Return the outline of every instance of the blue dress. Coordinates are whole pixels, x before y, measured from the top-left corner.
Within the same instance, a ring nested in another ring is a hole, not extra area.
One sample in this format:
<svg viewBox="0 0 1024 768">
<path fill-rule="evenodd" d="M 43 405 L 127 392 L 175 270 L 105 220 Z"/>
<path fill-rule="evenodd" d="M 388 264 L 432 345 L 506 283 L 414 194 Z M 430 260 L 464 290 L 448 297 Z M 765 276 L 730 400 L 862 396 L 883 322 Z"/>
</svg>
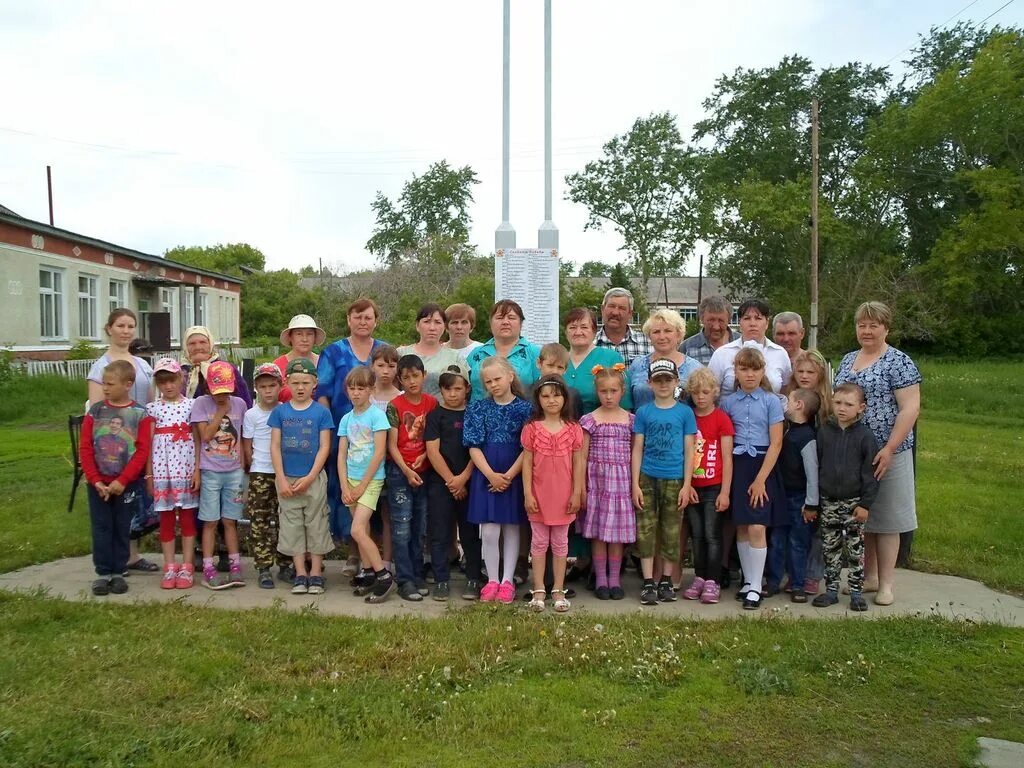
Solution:
<svg viewBox="0 0 1024 768">
<path fill-rule="evenodd" d="M 533 406 L 517 396 L 512 402 L 501 406 L 489 398 L 473 401 L 467 407 L 464 421 L 463 442 L 467 448 L 480 448 L 494 472 L 503 472 L 509 469 L 522 453 L 521 432 L 529 417 Z M 523 489 L 521 475 L 517 476 L 506 491 L 496 494 L 489 490 L 488 479 L 475 467 L 470 480 L 468 519 L 470 523 L 526 524 Z"/>
</svg>

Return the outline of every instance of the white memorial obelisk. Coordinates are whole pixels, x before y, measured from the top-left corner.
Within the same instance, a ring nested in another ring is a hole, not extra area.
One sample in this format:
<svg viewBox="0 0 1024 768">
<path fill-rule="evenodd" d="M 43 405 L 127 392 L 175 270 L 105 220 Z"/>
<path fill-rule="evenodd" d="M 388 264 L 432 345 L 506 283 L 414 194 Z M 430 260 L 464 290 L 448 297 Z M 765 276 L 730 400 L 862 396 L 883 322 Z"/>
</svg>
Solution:
<svg viewBox="0 0 1024 768">
<path fill-rule="evenodd" d="M 502 137 L 502 220 L 495 232 L 495 252 L 516 248 L 516 232 L 510 221 L 510 172 L 509 168 L 510 156 L 510 34 L 511 0 L 503 0 L 503 114 Z"/>
<path fill-rule="evenodd" d="M 545 185 L 544 220 L 538 231 L 538 249 L 558 249 L 559 234 L 558 229 L 553 221 L 552 180 L 552 115 L 551 111 L 552 91 L 552 0 L 545 0 L 544 9 L 544 54 L 545 58 L 544 77 L 544 171 Z"/>
</svg>

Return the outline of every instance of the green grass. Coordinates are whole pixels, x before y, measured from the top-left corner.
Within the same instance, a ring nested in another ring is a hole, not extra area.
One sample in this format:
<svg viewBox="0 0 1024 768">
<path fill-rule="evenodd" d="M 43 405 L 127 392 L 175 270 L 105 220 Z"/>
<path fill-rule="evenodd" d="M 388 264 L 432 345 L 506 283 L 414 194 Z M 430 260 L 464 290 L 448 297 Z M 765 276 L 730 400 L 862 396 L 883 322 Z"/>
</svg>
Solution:
<svg viewBox="0 0 1024 768">
<path fill-rule="evenodd" d="M 639 618 L 538 617 L 525 611 L 482 606 L 437 620 L 362 621 L 266 609 L 237 614 L 180 604 L 135 607 L 83 604 L 0 593 L 0 639 L 6 651 L 0 659 L 0 764 L 7 766 L 348 765 L 431 766 L 439 765 L 803 766 L 965 766 L 977 735 L 1024 740 L 1024 632 L 1000 627 L 929 619 L 899 619 L 864 622 L 735 621 L 699 623 Z"/>
<path fill-rule="evenodd" d="M 16 375 L 11 381 L 0 387 L 0 425 L 44 425 L 50 428 L 66 426 L 68 414 L 82 414 L 87 397 L 86 381 L 69 379 L 58 376 L 33 376 Z"/>
</svg>

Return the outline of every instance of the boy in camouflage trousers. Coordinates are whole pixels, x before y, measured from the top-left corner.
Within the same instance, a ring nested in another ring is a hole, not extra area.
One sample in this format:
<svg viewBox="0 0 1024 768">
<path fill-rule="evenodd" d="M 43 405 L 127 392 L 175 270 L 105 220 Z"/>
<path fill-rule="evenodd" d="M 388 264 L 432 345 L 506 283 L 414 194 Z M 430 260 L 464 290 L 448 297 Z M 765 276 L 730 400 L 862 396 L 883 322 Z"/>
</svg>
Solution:
<svg viewBox="0 0 1024 768">
<path fill-rule="evenodd" d="M 821 508 L 819 524 L 824 556 L 826 591 L 813 600 L 814 607 L 827 607 L 838 603 L 839 579 L 843 563 L 844 536 L 849 565 L 850 611 L 867 611 L 867 605 L 862 595 L 864 571 L 864 527 L 878 492 L 878 482 L 874 475 L 873 460 L 879 449 L 872 430 L 860 420 L 866 406 L 864 393 L 859 385 L 846 383 L 837 387 L 833 395 L 833 415 L 817 432 L 817 443 Z M 805 507 L 803 513 L 805 521 L 811 522 L 817 516 L 814 511 Z"/>
<path fill-rule="evenodd" d="M 277 551 L 278 537 L 279 509 L 274 470 L 271 458 L 271 429 L 268 424 L 270 414 L 278 404 L 282 381 L 280 369 L 273 363 L 265 363 L 256 367 L 254 374 L 255 404 L 245 413 L 242 438 L 245 466 L 249 473 L 249 485 L 245 516 L 250 520 L 250 547 L 258 574 L 258 583 L 261 588 L 272 589 L 275 585 L 269 569 L 276 563 L 279 569 L 278 578 L 290 584 L 294 575 L 290 558 Z"/>
</svg>

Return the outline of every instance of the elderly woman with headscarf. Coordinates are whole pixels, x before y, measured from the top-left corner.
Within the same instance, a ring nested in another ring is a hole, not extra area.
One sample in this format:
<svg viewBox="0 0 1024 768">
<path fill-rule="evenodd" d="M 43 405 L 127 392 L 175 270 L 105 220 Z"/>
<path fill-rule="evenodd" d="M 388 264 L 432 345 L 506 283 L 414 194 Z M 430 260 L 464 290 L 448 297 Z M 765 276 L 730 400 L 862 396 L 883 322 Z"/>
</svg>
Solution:
<svg viewBox="0 0 1024 768">
<path fill-rule="evenodd" d="M 221 359 L 215 348 L 215 343 L 211 332 L 205 326 L 192 326 L 186 330 L 184 337 L 186 364 L 182 366 L 185 373 L 184 382 L 184 394 L 192 399 L 209 393 L 206 381 L 206 372 L 211 364 Z M 227 360 L 234 370 L 235 378 L 235 389 L 231 394 L 242 399 L 248 408 L 253 405 L 252 396 L 237 368 Z"/>
</svg>

